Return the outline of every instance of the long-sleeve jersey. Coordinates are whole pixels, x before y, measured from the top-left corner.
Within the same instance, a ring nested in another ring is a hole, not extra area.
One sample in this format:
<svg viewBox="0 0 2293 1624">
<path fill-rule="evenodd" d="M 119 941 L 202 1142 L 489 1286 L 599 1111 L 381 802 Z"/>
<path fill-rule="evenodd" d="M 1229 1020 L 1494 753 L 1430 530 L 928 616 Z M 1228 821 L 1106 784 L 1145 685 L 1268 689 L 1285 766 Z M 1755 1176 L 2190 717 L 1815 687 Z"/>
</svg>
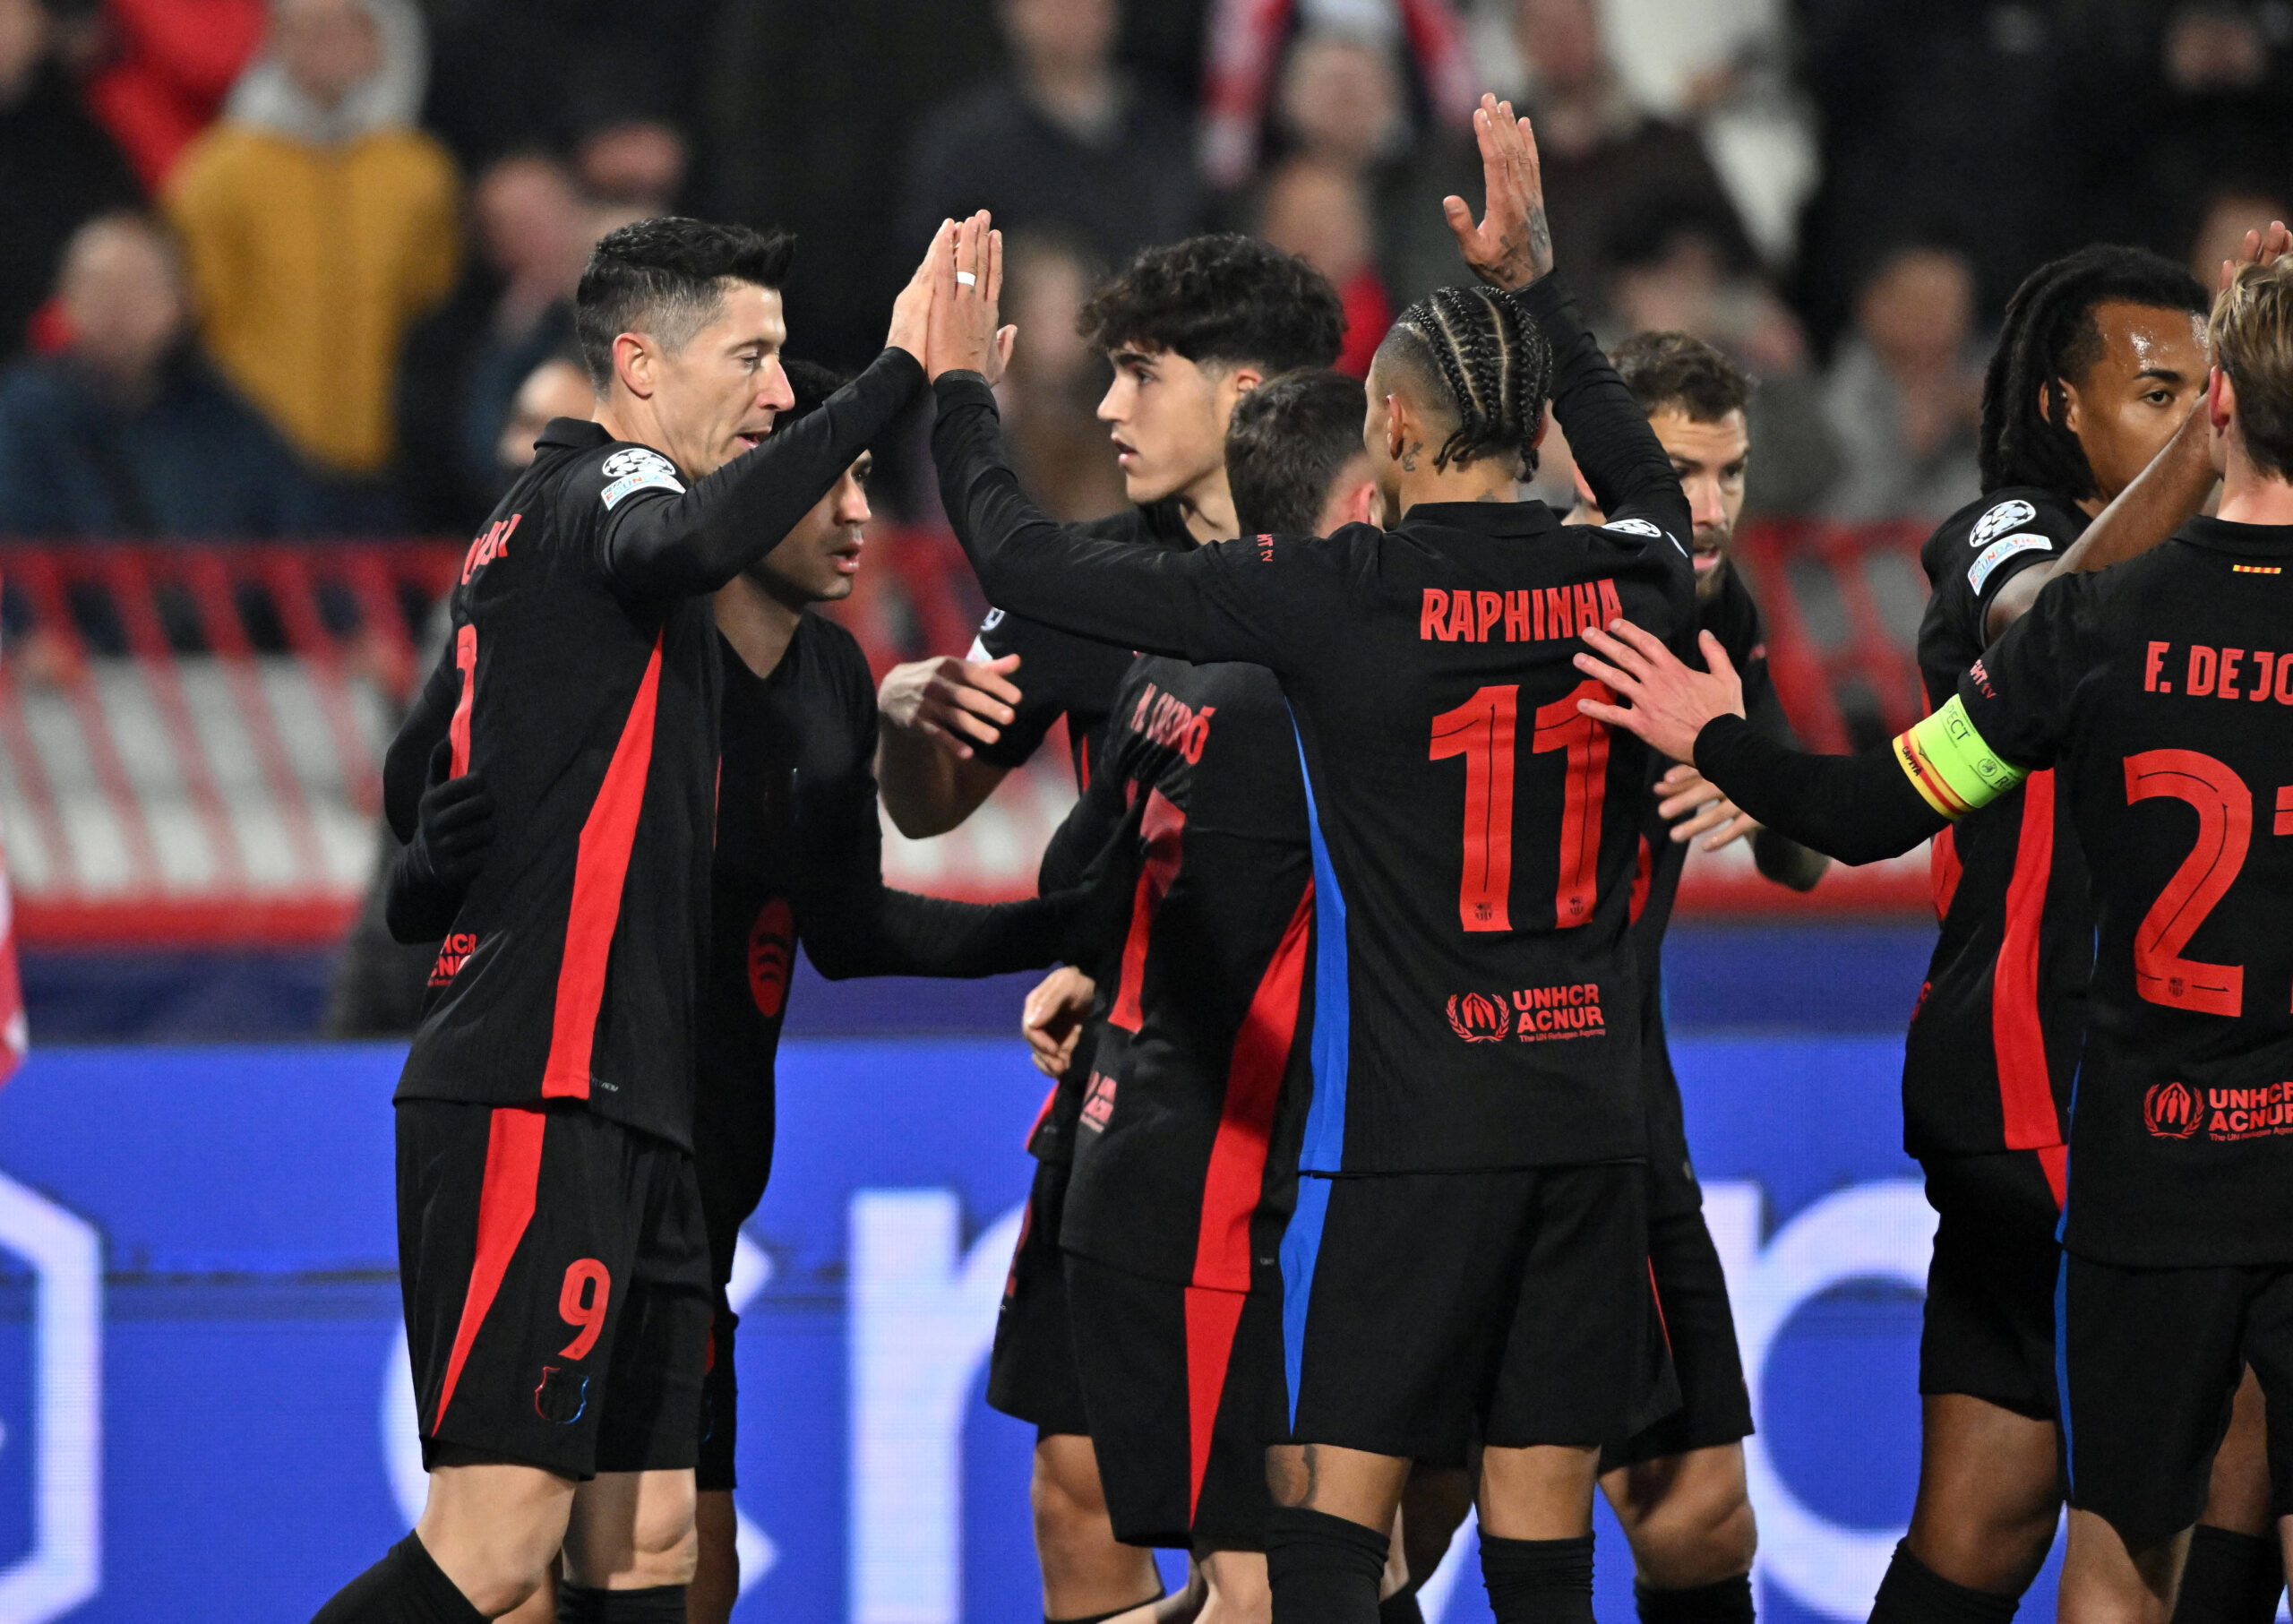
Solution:
<svg viewBox="0 0 2293 1624">
<path fill-rule="evenodd" d="M 2091 964 L 2093 923 L 2084 861 L 2052 772 L 2039 772 L 2015 792 L 1971 813 L 1935 840 L 1935 864 L 1941 931 L 1907 1038 L 1903 1078 L 1905 1145 L 1913 1156 L 2040 1150 L 2058 1181 L 2067 1110 L 2083 1031 L 2085 988 Z M 1919 630 L 1917 654 L 1930 707 L 1946 704 L 1987 644 L 1986 618 L 2001 589 L 2028 567 L 2058 561 L 2088 522 L 2082 512 L 2043 488 L 2011 487 L 1993 491 L 1943 522 L 1921 550 L 1932 592 Z"/>
<path fill-rule="evenodd" d="M 386 806 L 394 829 L 410 837 L 428 761 L 438 739 L 451 739 L 454 773 L 482 768 L 494 803 L 494 846 L 454 916 L 397 1095 L 508 1105 L 570 1099 L 633 1127 L 689 1147 L 698 959 L 706 926 L 720 675 L 709 592 L 763 553 L 818 501 L 913 392 L 922 374 L 913 357 L 890 349 L 820 408 L 709 477 L 690 482 L 657 451 L 614 440 L 597 424 L 560 418 L 470 548 L 452 595 L 449 649 L 391 747 L 386 767 Z"/>
<path fill-rule="evenodd" d="M 945 506 L 992 601 L 1055 626 L 1191 663 L 1245 660 L 1273 671 L 1292 711 L 1308 786 L 1317 915 L 1314 1086 L 1301 1165 L 1319 1173 L 1563 1164 L 1644 1154 L 1637 971 L 1626 919 L 1650 761 L 1645 747 L 1580 715 L 1577 701 L 1593 690 L 1572 666 L 1580 627 L 1625 614 L 1674 639 L 1694 626 L 1688 508 L 1661 444 L 1558 286 L 1549 278 L 1521 297 L 1554 343 L 1557 412 L 1609 523 L 1566 528 L 1542 503 L 1419 503 L 1393 532 L 1352 525 L 1327 537 L 1252 537 L 1174 554 L 1085 539 L 1051 522 L 1026 498 L 1001 452 L 993 397 L 977 374 L 942 375 L 933 442 Z"/>
<path fill-rule="evenodd" d="M 1660 813 L 1661 796 L 1652 792 L 1645 802 L 1630 918 L 1641 976 L 1643 1063 L 1646 1077 L 1650 1162 L 1657 1175 L 1652 1188 L 1652 1210 L 1659 1214 L 1695 1208 L 1702 1199 L 1688 1147 L 1679 1086 L 1670 1059 L 1661 979 L 1662 950 L 1690 847 L 1671 838 L 1672 826 Z M 1724 569 L 1717 593 L 1697 602 L 1696 624 L 1717 636 L 1740 678 L 1747 716 L 1763 735 L 1788 743 L 1794 736 L 1770 675 L 1757 604 L 1733 566 Z M 1773 829 L 1762 828 L 1750 839 L 1760 872 L 1780 883 L 1807 884 L 1799 876 L 1812 859 L 1805 848 Z M 1670 763 L 1660 760 L 1651 764 L 1659 776 Z"/>
<path fill-rule="evenodd" d="M 1137 660 L 1121 688 L 1094 781 L 1057 841 L 1091 850 L 1131 812 L 1145 856 L 1133 888 L 1128 931 L 1107 969 L 1074 1142 L 1072 1174 L 1059 1239 L 1063 1248 L 1156 1279 L 1236 1291 L 1250 1287 L 1254 1256 L 1268 1265 L 1295 1201 L 1299 1137 L 1308 1097 L 1313 948 L 1313 863 L 1295 737 L 1279 686 L 1265 668 L 1229 662 L 1198 666 L 1150 655 Z"/>
<path fill-rule="evenodd" d="M 2160 548 L 2106 571 L 2060 578 L 1962 677 L 1949 703 L 1883 750 L 1851 758 L 1812 758 L 1777 749 L 1732 717 L 1707 725 L 1696 743 L 1698 766 L 1748 811 L 1823 850 L 1896 851 L 2052 768 L 2091 867 L 2097 926 L 2086 1038 L 2072 1104 L 2065 1247 L 2108 1264 L 2140 1267 L 2277 1265 L 2293 1258 L 2293 529 L 2197 518 Z"/>
<path fill-rule="evenodd" d="M 983 907 L 887 889 L 881 875 L 881 829 L 873 759 L 878 721 L 874 686 L 864 655 L 850 632 L 816 614 L 806 614 L 771 675 L 760 679 L 722 639 L 722 738 L 707 949 L 702 966 L 694 1142 L 704 1208 L 720 1272 L 729 1268 L 733 1238 L 765 1192 L 773 1153 L 776 1060 L 799 940 L 816 967 L 831 979 L 879 975 L 979 976 L 1049 965 L 1061 956 L 1063 919 L 1060 905 L 1038 899 Z"/>
</svg>

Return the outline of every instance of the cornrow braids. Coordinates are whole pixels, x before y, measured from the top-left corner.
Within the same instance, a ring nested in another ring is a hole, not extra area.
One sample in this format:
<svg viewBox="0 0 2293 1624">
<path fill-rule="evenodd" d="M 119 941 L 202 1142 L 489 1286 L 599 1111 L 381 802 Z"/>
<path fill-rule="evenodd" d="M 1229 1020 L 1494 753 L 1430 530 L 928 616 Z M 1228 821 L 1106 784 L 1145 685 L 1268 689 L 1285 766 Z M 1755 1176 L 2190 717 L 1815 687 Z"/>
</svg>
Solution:
<svg viewBox="0 0 2293 1624">
<path fill-rule="evenodd" d="M 2095 244 L 2043 265 L 2023 280 L 2008 303 L 1997 346 L 1985 372 L 1978 467 L 1984 489 L 2031 485 L 2074 503 L 2097 494 L 2095 477 L 2082 443 L 2066 425 L 2066 382 L 2075 382 L 2101 358 L 2103 339 L 2093 315 L 2097 305 L 2114 301 L 2204 315 L 2212 303 L 2190 271 L 2143 249 Z"/>
<path fill-rule="evenodd" d="M 1505 454 L 1516 460 L 1518 478 L 1533 477 L 1537 466 L 1535 442 L 1552 383 L 1554 357 L 1541 327 L 1520 314 L 1510 300 L 1486 288 L 1475 286 L 1440 288 L 1405 311 L 1396 323 L 1396 331 L 1408 336 L 1445 389 L 1459 422 L 1436 454 L 1436 468 L 1466 464 L 1484 455 Z"/>
</svg>

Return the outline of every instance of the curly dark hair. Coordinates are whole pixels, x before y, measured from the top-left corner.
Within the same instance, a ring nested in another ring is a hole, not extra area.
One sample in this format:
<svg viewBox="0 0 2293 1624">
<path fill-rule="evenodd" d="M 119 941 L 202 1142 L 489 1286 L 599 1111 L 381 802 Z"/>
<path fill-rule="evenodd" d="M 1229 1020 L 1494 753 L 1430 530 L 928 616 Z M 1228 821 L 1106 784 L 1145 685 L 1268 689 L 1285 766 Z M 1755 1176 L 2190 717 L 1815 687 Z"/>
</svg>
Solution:
<svg viewBox="0 0 2293 1624">
<path fill-rule="evenodd" d="M 1282 374 L 1240 396 L 1230 419 L 1224 460 L 1241 534 L 1311 535 L 1333 482 L 1353 459 L 1361 454 L 1366 395 L 1361 381 L 1329 369 L 1310 367 Z"/>
<path fill-rule="evenodd" d="M 795 401 L 792 408 L 778 414 L 775 427 L 793 423 L 818 409 L 827 400 L 851 381 L 852 374 L 805 359 L 784 357 L 783 364 Z"/>
<path fill-rule="evenodd" d="M 1611 364 L 1645 413 L 1652 417 L 1661 410 L 1675 408 L 1695 423 L 1719 423 L 1731 413 L 1747 409 L 1753 391 L 1750 378 L 1722 352 L 1705 340 L 1681 331 L 1659 331 L 1637 333 L 1622 341 L 1610 354 Z"/>
<path fill-rule="evenodd" d="M 1131 346 L 1147 352 L 1172 352 L 1194 363 L 1255 364 L 1271 374 L 1331 364 L 1339 354 L 1346 324 L 1340 300 L 1328 280 L 1303 260 L 1239 233 L 1204 235 L 1143 251 L 1085 305 L 1077 331 L 1093 347 L 1109 351 Z"/>
<path fill-rule="evenodd" d="M 1554 357 L 1540 325 L 1521 314 L 1509 298 L 1478 285 L 1440 288 L 1403 313 L 1378 349 L 1378 365 L 1401 364 L 1413 370 L 1429 392 L 1429 401 L 1454 412 L 1457 424 L 1436 454 L 1435 467 L 1468 464 L 1487 454 L 1515 458 L 1517 477 L 1531 478 L 1537 468 L 1535 441 L 1552 385 Z"/>
<path fill-rule="evenodd" d="M 678 217 L 660 217 L 630 223 L 609 233 L 597 243 L 577 286 L 575 323 L 584 364 L 594 386 L 602 391 L 612 380 L 614 340 L 624 331 L 648 331 L 672 349 L 683 345 L 717 315 L 728 279 L 777 289 L 786 279 L 794 247 L 793 235 Z"/>
<path fill-rule="evenodd" d="M 1985 375 L 1979 446 L 1979 473 L 1984 489 L 2032 485 L 2073 503 L 2099 494 L 2083 446 L 2064 422 L 2068 402 L 2064 384 L 2081 379 L 2102 357 L 2104 339 L 2093 315 L 2096 305 L 2114 301 L 2204 315 L 2212 305 L 2203 288 L 2187 270 L 2143 248 L 2095 244 L 2043 265 L 2027 277 L 2009 299 L 1998 342 Z"/>
</svg>

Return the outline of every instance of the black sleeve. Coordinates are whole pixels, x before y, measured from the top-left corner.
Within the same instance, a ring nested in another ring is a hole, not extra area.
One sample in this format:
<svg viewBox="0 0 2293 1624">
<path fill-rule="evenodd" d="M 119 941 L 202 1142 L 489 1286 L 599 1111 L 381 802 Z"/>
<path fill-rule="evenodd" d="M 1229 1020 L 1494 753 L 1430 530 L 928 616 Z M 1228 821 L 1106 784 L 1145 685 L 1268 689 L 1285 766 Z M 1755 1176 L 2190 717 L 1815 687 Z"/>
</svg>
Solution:
<svg viewBox="0 0 2293 1624">
<path fill-rule="evenodd" d="M 393 941 L 408 945 L 438 941 L 450 932 L 466 895 L 465 888 L 445 886 L 434 880 L 425 881 L 415 879 L 410 848 L 399 851 L 391 870 L 384 899 L 384 923 Z"/>
<path fill-rule="evenodd" d="M 993 395 L 978 374 L 950 371 L 934 383 L 938 409 L 932 441 L 945 511 L 988 598 L 999 607 L 1096 640 L 1201 663 L 1236 659 L 1284 670 L 1291 650 L 1323 638 L 1341 608 L 1340 544 L 1308 538 L 1256 537 L 1209 544 L 1183 552 L 1086 537 L 1050 520 L 1026 495 L 1003 455 Z"/>
<path fill-rule="evenodd" d="M 1065 716 L 1071 733 L 1083 723 L 1076 711 L 1102 712 L 1131 659 L 1129 650 L 1086 640 L 1022 616 L 998 614 L 983 628 L 975 640 L 978 651 L 991 660 L 1017 652 L 1022 662 L 1011 677 L 1022 694 L 1012 721 L 1001 726 L 996 743 L 973 746 L 975 758 L 994 766 L 1015 769 L 1031 759 L 1055 722 Z"/>
<path fill-rule="evenodd" d="M 1507 296 L 1523 319 L 1534 322 L 1545 334 L 1554 355 L 1552 406 L 1573 456 L 1609 523 L 1641 516 L 1671 537 L 1686 568 L 1685 540 L 1693 528 L 1689 508 L 1670 460 L 1643 409 L 1621 381 L 1584 322 L 1572 296 L 1557 274 L 1550 273 L 1524 289 Z"/>
<path fill-rule="evenodd" d="M 1948 821 L 1931 807 L 1899 766 L 1891 743 L 1848 757 L 1808 754 L 1767 736 L 1744 717 L 1722 716 L 1704 726 L 1694 750 L 1696 768 L 1740 807 L 1771 829 L 1847 864 L 1858 864 L 1901 855 L 1947 826 Z"/>
<path fill-rule="evenodd" d="M 1737 627 L 1720 633 L 1741 675 L 1747 718 L 1762 735 L 1791 748 L 1799 743 L 1772 679 L 1756 605 L 1730 571 L 1733 590 L 1743 594 Z M 1819 880 L 1829 859 L 1773 829 L 1763 826 L 1752 835 L 1750 843 L 1756 867 L 1764 878 L 1798 891 L 1810 890 Z"/>
<path fill-rule="evenodd" d="M 801 420 L 774 432 L 763 443 L 677 494 L 637 492 L 623 498 L 618 511 L 609 513 L 600 533 L 603 573 L 618 589 L 640 597 L 673 597 L 713 591 L 775 546 L 829 490 L 913 395 L 924 378 L 920 364 L 903 349 L 887 348 L 859 376 Z"/>
<path fill-rule="evenodd" d="M 1932 579 L 1935 614 L 1945 617 L 1964 649 L 1980 649 L 1991 640 L 1986 630 L 1991 606 L 2005 586 L 2026 569 L 2059 561 L 2083 528 L 2081 517 L 2073 510 L 2037 492 L 2030 498 L 2002 494 L 1966 527 L 1962 544 L 1955 525 L 1937 535 L 1933 555 L 1923 559 Z"/>
<path fill-rule="evenodd" d="M 1113 763 L 1105 763 L 1049 840 L 1039 867 L 1038 892 L 1046 896 L 1080 885 L 1087 870 L 1115 836 L 1125 818 L 1124 787 L 1128 780 L 1111 769 Z"/>
<path fill-rule="evenodd" d="M 430 760 L 438 743 L 447 737 L 460 695 L 462 678 L 451 641 L 408 711 L 387 751 L 383 769 L 383 808 L 388 823 L 400 843 L 410 842 L 416 831 L 420 800 L 426 788 Z"/>
</svg>

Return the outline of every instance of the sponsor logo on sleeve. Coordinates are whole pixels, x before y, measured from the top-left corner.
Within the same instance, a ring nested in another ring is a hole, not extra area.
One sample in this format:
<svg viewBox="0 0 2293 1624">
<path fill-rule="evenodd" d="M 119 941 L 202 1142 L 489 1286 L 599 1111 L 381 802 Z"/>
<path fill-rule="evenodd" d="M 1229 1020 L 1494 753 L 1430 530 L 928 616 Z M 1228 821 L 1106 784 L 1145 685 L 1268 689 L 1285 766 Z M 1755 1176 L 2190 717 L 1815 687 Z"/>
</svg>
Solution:
<svg viewBox="0 0 2293 1624">
<path fill-rule="evenodd" d="M 1979 549 L 2007 532 L 2025 524 L 2035 517 L 2035 507 L 2024 499 L 2009 499 L 1993 506 L 1979 519 L 1970 533 L 1970 546 Z"/>
<path fill-rule="evenodd" d="M 983 635 L 993 632 L 996 629 L 1001 625 L 1005 618 L 1005 612 L 999 608 L 991 608 L 978 628 L 978 632 Z"/>
<path fill-rule="evenodd" d="M 1659 527 L 1648 520 L 1636 518 L 1627 518 L 1609 521 L 1600 528 L 1611 531 L 1649 538 L 1655 538 L 1665 534 Z"/>
<path fill-rule="evenodd" d="M 603 462 L 601 470 L 610 482 L 601 491 L 601 500 L 609 511 L 632 492 L 647 487 L 656 487 L 682 494 L 684 490 L 673 464 L 665 457 L 644 448 L 630 447 L 614 452 Z"/>
<path fill-rule="evenodd" d="M 1968 573 L 1971 588 L 1979 594 L 1987 580 L 2005 560 L 2018 554 L 2031 551 L 2052 551 L 2052 541 L 2046 537 L 2033 532 L 2022 532 L 1996 540 L 1984 548 L 1971 565 Z"/>
</svg>

